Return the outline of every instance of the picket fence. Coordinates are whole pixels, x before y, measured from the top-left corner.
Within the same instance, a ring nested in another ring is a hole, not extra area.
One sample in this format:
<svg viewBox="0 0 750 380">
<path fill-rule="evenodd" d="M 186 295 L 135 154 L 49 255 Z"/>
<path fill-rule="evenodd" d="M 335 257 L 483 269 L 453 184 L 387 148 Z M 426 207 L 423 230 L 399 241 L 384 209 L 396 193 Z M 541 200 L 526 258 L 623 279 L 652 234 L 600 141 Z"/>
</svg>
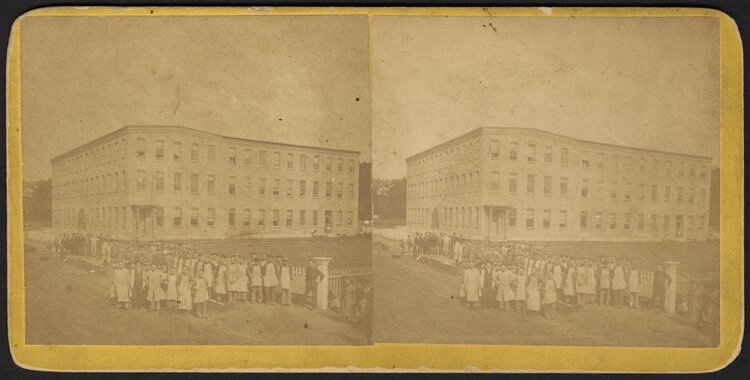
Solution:
<svg viewBox="0 0 750 380">
<path fill-rule="evenodd" d="M 329 287 L 329 291 L 332 291 L 337 298 L 341 298 L 341 290 L 345 279 L 348 278 L 358 281 L 367 277 L 372 276 L 372 267 L 350 267 L 348 268 L 331 268 L 327 277 L 324 281 L 328 281 Z M 301 267 L 293 266 L 291 271 L 292 275 L 291 290 L 293 294 L 304 295 L 305 287 L 306 267 Z"/>
</svg>

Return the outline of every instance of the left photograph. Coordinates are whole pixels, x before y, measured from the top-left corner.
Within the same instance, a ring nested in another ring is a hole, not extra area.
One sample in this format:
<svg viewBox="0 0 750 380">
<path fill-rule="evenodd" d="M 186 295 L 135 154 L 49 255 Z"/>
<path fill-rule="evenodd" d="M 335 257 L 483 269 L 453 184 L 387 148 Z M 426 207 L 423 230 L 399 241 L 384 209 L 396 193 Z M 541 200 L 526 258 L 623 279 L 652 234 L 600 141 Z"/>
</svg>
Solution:
<svg viewBox="0 0 750 380">
<path fill-rule="evenodd" d="M 371 345 L 373 280 L 371 249 L 371 134 L 367 15 L 273 16 L 141 17 L 40 16 L 23 18 L 20 24 L 24 246 L 25 344 L 109 345 Z"/>
</svg>

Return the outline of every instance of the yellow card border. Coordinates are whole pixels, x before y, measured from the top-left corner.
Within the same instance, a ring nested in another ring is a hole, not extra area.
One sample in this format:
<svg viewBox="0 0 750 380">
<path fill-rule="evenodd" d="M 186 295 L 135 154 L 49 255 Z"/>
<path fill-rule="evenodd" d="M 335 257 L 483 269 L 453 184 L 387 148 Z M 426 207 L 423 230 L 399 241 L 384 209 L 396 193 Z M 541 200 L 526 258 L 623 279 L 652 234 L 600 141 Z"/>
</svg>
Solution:
<svg viewBox="0 0 750 380">
<path fill-rule="evenodd" d="M 15 362 L 23 368 L 54 371 L 188 371 L 192 370 L 243 371 L 297 370 L 302 371 L 392 370 L 407 371 L 423 370 L 448 371 L 460 370 L 602 372 L 705 372 L 717 370 L 729 364 L 738 355 L 744 326 L 743 269 L 743 206 L 743 97 L 742 49 L 738 29 L 731 17 L 717 10 L 693 8 L 328 8 L 262 7 L 242 8 L 176 7 L 59 7 L 34 10 L 19 17 L 13 24 L 8 51 L 7 88 L 7 116 L 8 262 L 8 304 L 10 349 Z M 28 345 L 25 341 L 24 272 L 22 200 L 20 49 L 20 23 L 28 17 L 101 16 L 262 16 L 266 15 L 367 15 L 370 20 L 375 16 L 455 16 L 566 17 L 714 17 L 720 20 L 720 77 L 721 205 L 720 246 L 721 322 L 720 345 L 716 348 L 660 348 L 614 347 L 405 344 L 378 344 L 362 347 L 336 346 L 152 346 Z"/>
</svg>

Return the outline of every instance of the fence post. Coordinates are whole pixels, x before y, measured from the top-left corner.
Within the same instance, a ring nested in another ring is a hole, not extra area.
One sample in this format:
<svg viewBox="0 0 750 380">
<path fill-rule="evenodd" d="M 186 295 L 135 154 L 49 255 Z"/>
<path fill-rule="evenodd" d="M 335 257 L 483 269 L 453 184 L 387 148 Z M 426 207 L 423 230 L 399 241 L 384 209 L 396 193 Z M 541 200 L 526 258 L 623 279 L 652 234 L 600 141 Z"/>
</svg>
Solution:
<svg viewBox="0 0 750 380">
<path fill-rule="evenodd" d="M 326 257 L 315 257 L 314 260 L 316 264 L 317 269 L 321 271 L 325 277 L 323 280 L 318 283 L 317 290 L 316 299 L 315 297 L 316 303 L 315 307 L 324 310 L 328 308 L 328 296 L 330 279 L 329 272 L 329 264 L 332 258 Z"/>
<path fill-rule="evenodd" d="M 665 273 L 669 276 L 672 280 L 666 288 L 664 298 L 664 308 L 666 312 L 670 313 L 674 313 L 676 308 L 677 282 L 677 267 L 679 264 L 679 262 L 671 261 L 666 261 L 662 263 L 664 268 Z"/>
</svg>

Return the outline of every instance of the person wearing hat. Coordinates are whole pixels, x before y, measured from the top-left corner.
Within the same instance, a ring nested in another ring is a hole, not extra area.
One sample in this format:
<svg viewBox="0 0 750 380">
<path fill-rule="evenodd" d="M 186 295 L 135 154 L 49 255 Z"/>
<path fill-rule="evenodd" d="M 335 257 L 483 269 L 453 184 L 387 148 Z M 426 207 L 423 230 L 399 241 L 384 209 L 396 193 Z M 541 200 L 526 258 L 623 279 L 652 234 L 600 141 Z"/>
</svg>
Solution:
<svg viewBox="0 0 750 380">
<path fill-rule="evenodd" d="M 291 268 L 288 259 L 284 257 L 282 260 L 279 272 L 280 274 L 279 278 L 280 282 L 281 292 L 281 301 L 282 305 L 291 305 Z"/>
<path fill-rule="evenodd" d="M 262 273 L 262 269 L 257 259 L 254 254 L 249 270 L 250 274 L 250 303 L 262 303 L 262 288 L 263 284 Z"/>
</svg>

